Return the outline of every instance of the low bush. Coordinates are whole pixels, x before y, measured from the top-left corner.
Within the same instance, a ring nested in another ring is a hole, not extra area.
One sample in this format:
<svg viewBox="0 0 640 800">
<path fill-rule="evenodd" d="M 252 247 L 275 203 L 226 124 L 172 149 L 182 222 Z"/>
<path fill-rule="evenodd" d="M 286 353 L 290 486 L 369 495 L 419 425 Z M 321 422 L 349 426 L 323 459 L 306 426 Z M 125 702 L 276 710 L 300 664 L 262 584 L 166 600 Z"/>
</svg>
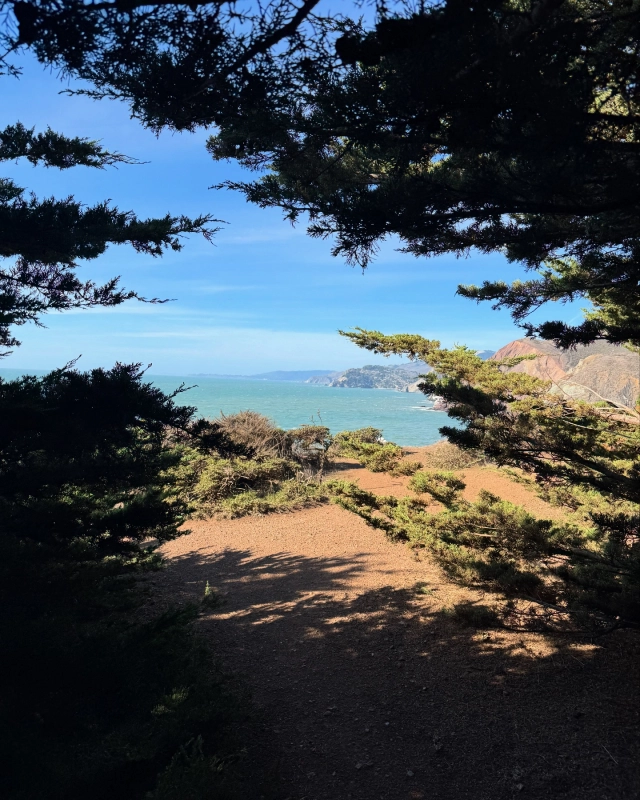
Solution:
<svg viewBox="0 0 640 800">
<path fill-rule="evenodd" d="M 425 468 L 432 470 L 446 470 L 448 471 L 466 469 L 474 466 L 483 466 L 488 463 L 487 458 L 481 452 L 474 450 L 464 450 L 456 445 L 450 443 L 446 441 L 441 441 L 427 448 L 421 452 L 421 459 Z"/>
<path fill-rule="evenodd" d="M 213 515 L 228 517 L 290 511 L 324 502 L 328 497 L 320 481 L 331 441 L 328 429 L 323 426 L 306 425 L 293 430 L 285 431 L 278 428 L 267 418 L 254 412 L 247 411 L 215 420 L 221 431 L 230 441 L 242 449 L 243 454 L 224 456 L 214 449 L 207 451 L 182 444 L 177 447 L 179 463 L 167 471 L 166 476 L 178 500 L 188 505 L 190 515 L 201 518 Z"/>
<path fill-rule="evenodd" d="M 418 472 L 412 477 L 411 488 L 445 505 L 442 511 L 429 511 L 430 498 L 378 496 L 346 481 L 334 481 L 327 485 L 335 501 L 396 540 L 405 540 L 414 547 L 427 549 L 450 577 L 461 582 L 495 590 L 504 596 L 543 605 L 550 613 L 574 615 L 575 619 L 600 629 L 618 618 L 637 619 L 640 606 L 637 577 L 632 569 L 634 554 L 627 555 L 625 539 L 616 535 L 627 518 L 595 514 L 584 524 L 538 519 L 524 509 L 483 490 L 475 502 L 466 501 L 461 494 L 466 485 L 455 474 L 448 472 Z M 635 536 L 636 528 L 630 527 L 629 537 Z M 608 527 L 609 535 L 600 533 Z"/>
<path fill-rule="evenodd" d="M 286 432 L 289 456 L 295 460 L 305 471 L 307 475 L 321 476 L 333 443 L 333 439 L 327 427 L 308 424 Z"/>
<path fill-rule="evenodd" d="M 382 434 L 382 430 L 372 427 L 367 427 L 350 431 L 344 431 L 339 433 L 334 436 L 334 446 L 339 451 L 346 447 L 353 446 L 360 444 L 376 444 L 383 443 Z"/>
<path fill-rule="evenodd" d="M 257 412 L 247 410 L 230 415 L 222 415 L 212 422 L 231 442 L 242 449 L 245 455 L 260 461 L 272 458 L 289 459 L 312 468 L 321 469 L 324 463 L 326 455 L 332 443 L 332 438 L 326 426 L 307 424 L 291 430 L 284 430 L 278 427 L 267 417 Z"/>
<path fill-rule="evenodd" d="M 446 615 L 465 626 L 481 629 L 501 627 L 503 623 L 499 613 L 494 609 L 482 604 L 467 601 L 456 604 L 450 608 L 445 610 Z"/>
<path fill-rule="evenodd" d="M 244 448 L 247 454 L 260 459 L 273 458 L 285 458 L 289 453 L 286 431 L 279 429 L 268 417 L 253 411 L 247 410 L 230 415 L 222 415 L 215 420 L 223 433 L 235 444 Z"/>
<path fill-rule="evenodd" d="M 330 451 L 332 455 L 355 459 L 372 472 L 385 472 L 395 475 L 411 475 L 421 468 L 420 462 L 405 460 L 402 448 L 393 443 L 383 442 L 380 429 L 369 427 L 352 431 L 347 431 L 336 434 Z"/>
<path fill-rule="evenodd" d="M 261 492 L 254 490 L 247 490 L 224 499 L 215 506 L 214 513 L 223 518 L 235 518 L 250 515 L 259 515 L 273 513 L 284 513 L 306 508 L 326 502 L 329 498 L 329 494 L 324 484 L 317 480 L 307 480 L 300 478 L 293 478 L 279 484 L 278 487 L 266 492 Z"/>
</svg>

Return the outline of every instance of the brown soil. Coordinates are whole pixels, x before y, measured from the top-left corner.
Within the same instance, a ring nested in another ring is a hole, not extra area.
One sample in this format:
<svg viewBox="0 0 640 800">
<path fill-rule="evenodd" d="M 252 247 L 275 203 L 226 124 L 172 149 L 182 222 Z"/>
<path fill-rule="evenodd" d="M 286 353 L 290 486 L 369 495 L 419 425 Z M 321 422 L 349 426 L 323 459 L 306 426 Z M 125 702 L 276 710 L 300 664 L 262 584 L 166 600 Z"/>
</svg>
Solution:
<svg viewBox="0 0 640 800">
<path fill-rule="evenodd" d="M 640 797 L 638 635 L 620 631 L 594 643 L 506 630 L 484 631 L 463 627 L 442 611 L 464 600 L 492 605 L 492 597 L 450 584 L 430 560 L 419 560 L 405 545 L 391 542 L 350 513 L 331 505 L 284 515 L 189 523 L 192 532 L 163 548 L 171 564 L 161 580 L 163 591 L 178 599 L 201 598 L 207 580 L 222 593 L 224 604 L 200 622 L 227 670 L 241 677 L 252 693 L 254 715 L 245 732 L 248 745 L 247 764 L 267 777 L 252 797 L 282 800 L 502 800 L 508 798 L 560 798 L 564 800 L 623 800 Z M 494 470 L 464 469 L 470 498 L 482 487 L 542 514 L 555 512 L 525 489 Z M 345 463 L 341 475 L 380 493 L 406 493 L 406 480 L 372 473 Z"/>
</svg>

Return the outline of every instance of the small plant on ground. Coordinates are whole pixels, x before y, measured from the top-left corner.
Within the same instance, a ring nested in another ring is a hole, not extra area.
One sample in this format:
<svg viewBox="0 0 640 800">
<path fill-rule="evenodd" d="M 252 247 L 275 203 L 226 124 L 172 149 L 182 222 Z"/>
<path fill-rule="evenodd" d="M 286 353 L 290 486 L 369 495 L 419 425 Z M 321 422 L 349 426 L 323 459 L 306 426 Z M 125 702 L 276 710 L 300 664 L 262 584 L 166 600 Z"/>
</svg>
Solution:
<svg viewBox="0 0 640 800">
<path fill-rule="evenodd" d="M 373 472 L 385 472 L 395 475 L 411 475 L 421 468 L 421 463 L 414 461 L 410 461 L 404 458 L 404 453 L 401 447 L 393 443 L 385 442 L 382 438 L 382 432 L 378 429 L 369 427 L 352 431 L 347 431 L 336 434 L 331 450 L 333 455 L 357 459 L 362 465 Z"/>
<path fill-rule="evenodd" d="M 501 627 L 503 622 L 499 613 L 494 609 L 486 605 L 467 601 L 461 603 L 455 604 L 450 608 L 445 609 L 445 614 L 456 621 L 466 626 L 481 629 Z"/>
<path fill-rule="evenodd" d="M 441 470 L 461 470 L 476 466 L 482 466 L 487 465 L 488 461 L 482 452 L 476 451 L 464 450 L 457 446 L 446 441 L 441 441 L 429 447 L 421 454 L 421 458 L 423 465 L 426 469 Z"/>
</svg>

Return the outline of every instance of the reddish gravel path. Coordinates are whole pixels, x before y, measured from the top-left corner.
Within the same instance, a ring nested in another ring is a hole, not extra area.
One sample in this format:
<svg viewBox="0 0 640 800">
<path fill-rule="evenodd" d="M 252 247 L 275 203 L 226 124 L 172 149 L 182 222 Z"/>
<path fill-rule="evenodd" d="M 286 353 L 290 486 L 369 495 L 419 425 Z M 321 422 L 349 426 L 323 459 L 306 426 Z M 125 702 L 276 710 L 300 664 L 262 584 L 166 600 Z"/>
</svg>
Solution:
<svg viewBox="0 0 640 800">
<path fill-rule="evenodd" d="M 190 523 L 192 533 L 164 547 L 171 564 L 162 579 L 163 589 L 176 599 L 201 597 L 207 580 L 221 592 L 226 603 L 201 623 L 229 671 L 240 675 L 250 688 L 256 713 L 246 732 L 250 763 L 268 777 L 256 798 L 275 800 L 501 800 L 509 798 L 558 798 L 569 800 L 635 800 L 640 797 L 638 762 L 639 684 L 637 635 L 618 633 L 597 645 L 564 643 L 537 635 L 502 631 L 489 633 L 461 627 L 442 614 L 442 609 L 462 600 L 482 600 L 481 595 L 448 584 L 434 564 L 416 558 L 405 545 L 391 543 L 358 518 L 332 505 L 286 515 Z M 466 470 L 471 494 L 482 485 L 511 500 L 541 503 L 520 486 L 487 470 Z M 406 490 L 401 480 L 354 470 L 362 485 L 382 492 Z"/>
</svg>

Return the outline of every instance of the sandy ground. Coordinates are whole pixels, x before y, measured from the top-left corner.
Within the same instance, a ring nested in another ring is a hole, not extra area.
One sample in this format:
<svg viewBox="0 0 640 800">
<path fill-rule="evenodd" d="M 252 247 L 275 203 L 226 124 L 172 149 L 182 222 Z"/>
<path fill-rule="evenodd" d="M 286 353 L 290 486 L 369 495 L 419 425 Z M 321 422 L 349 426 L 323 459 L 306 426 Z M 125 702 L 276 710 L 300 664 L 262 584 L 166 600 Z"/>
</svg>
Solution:
<svg viewBox="0 0 640 800">
<path fill-rule="evenodd" d="M 248 764 L 265 777 L 255 799 L 278 800 L 500 800 L 508 798 L 560 798 L 568 800 L 633 800 L 640 797 L 639 746 L 639 636 L 621 631 L 592 644 L 515 631 L 483 631 L 462 627 L 444 614 L 443 609 L 462 601 L 492 603 L 491 597 L 449 584 L 430 560 L 420 560 L 403 544 L 393 543 L 341 508 L 330 505 L 286 515 L 189 523 L 192 532 L 163 548 L 171 564 L 159 583 L 173 600 L 201 597 L 207 581 L 223 595 L 224 604 L 200 623 L 226 668 L 249 686 L 255 712 L 247 726 Z M 526 489 L 492 470 L 465 469 L 469 498 L 482 487 L 542 514 L 550 510 Z M 349 467 L 341 474 L 381 493 L 406 493 L 406 481 Z"/>
</svg>

